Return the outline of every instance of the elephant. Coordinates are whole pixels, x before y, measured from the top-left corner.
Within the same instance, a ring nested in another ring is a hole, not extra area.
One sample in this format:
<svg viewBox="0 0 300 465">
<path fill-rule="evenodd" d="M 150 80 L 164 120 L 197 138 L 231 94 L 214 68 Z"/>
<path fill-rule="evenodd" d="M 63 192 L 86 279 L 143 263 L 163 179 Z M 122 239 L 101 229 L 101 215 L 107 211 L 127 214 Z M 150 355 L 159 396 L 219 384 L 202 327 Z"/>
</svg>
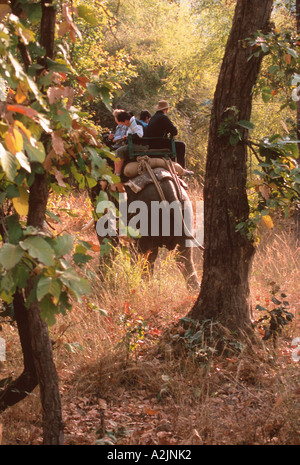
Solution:
<svg viewBox="0 0 300 465">
<path fill-rule="evenodd" d="M 193 227 L 193 213 L 192 204 L 187 193 L 185 183 L 179 178 L 174 179 L 170 172 L 162 168 L 154 168 L 153 172 L 158 182 L 156 184 L 148 173 L 142 175 L 123 183 L 126 194 L 119 194 L 118 215 L 123 220 L 117 224 L 116 217 L 116 209 L 111 208 L 115 203 L 108 190 L 109 209 L 106 199 L 101 205 L 97 204 L 97 211 L 105 214 L 97 221 L 96 230 L 101 242 L 105 236 L 117 238 L 118 234 L 123 235 L 127 233 L 129 228 L 133 230 L 138 230 L 139 235 L 135 240 L 135 244 L 139 253 L 146 254 L 149 263 L 152 267 L 158 254 L 159 248 L 164 247 L 171 251 L 176 249 L 177 263 L 186 280 L 187 284 L 190 288 L 199 290 L 200 286 L 193 259 L 194 246 L 204 248 L 197 243 L 192 233 Z"/>
</svg>

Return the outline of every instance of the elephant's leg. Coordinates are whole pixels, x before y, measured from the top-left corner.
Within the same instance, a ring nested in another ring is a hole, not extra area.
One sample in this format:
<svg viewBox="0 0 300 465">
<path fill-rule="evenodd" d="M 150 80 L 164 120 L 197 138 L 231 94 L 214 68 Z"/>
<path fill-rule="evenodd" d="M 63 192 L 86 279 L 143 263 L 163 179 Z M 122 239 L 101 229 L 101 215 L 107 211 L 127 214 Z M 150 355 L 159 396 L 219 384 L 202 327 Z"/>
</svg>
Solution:
<svg viewBox="0 0 300 465">
<path fill-rule="evenodd" d="M 193 259 L 193 247 L 181 247 L 179 246 L 178 250 L 178 254 L 176 254 L 177 265 L 185 278 L 187 284 L 189 288 L 200 291 L 200 284 L 195 267 Z"/>
</svg>

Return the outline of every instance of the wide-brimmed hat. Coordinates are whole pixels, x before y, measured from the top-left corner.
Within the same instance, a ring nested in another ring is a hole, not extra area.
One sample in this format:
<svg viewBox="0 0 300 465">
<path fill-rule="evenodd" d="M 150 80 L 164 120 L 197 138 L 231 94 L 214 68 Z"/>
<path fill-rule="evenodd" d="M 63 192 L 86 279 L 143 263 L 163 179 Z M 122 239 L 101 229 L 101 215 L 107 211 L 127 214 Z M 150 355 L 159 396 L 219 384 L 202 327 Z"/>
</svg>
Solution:
<svg viewBox="0 0 300 465">
<path fill-rule="evenodd" d="M 158 111 L 160 110 L 163 110 L 169 108 L 169 106 L 168 102 L 164 100 L 160 100 L 156 106 L 153 108 Z"/>
</svg>

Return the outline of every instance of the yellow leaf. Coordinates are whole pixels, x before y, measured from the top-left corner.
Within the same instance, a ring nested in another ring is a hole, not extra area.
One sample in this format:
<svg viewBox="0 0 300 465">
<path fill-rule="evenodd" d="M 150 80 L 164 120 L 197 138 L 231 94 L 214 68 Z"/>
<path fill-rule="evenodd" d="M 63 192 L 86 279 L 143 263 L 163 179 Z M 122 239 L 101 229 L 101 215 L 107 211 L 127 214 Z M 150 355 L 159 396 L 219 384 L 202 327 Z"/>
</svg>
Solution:
<svg viewBox="0 0 300 465">
<path fill-rule="evenodd" d="M 20 196 L 18 197 L 14 197 L 12 200 L 15 209 L 17 213 L 21 216 L 25 216 L 28 214 L 29 204 L 29 195 L 28 191 L 23 188 L 19 188 Z"/>
<path fill-rule="evenodd" d="M 7 148 L 11 153 L 15 155 L 15 154 L 23 149 L 23 138 L 21 132 L 17 129 L 13 127 L 11 127 L 5 137 L 5 143 Z"/>
<path fill-rule="evenodd" d="M 29 141 L 31 141 L 31 133 L 29 129 L 27 129 L 21 121 L 16 120 L 15 122 L 15 126 L 18 126 L 26 135 Z"/>
<path fill-rule="evenodd" d="M 28 96 L 28 88 L 24 83 L 20 82 L 18 85 L 16 94 L 15 99 L 18 104 L 24 103 L 27 100 Z"/>
<path fill-rule="evenodd" d="M 288 158 L 284 158 L 282 159 L 283 163 L 284 163 L 289 166 L 290 169 L 294 169 L 295 168 L 295 164 L 290 160 Z"/>
<path fill-rule="evenodd" d="M 268 215 L 266 215 L 262 217 L 261 221 L 262 225 L 266 227 L 268 229 L 272 229 L 274 225 L 273 226 L 273 222 L 270 216 Z"/>
</svg>

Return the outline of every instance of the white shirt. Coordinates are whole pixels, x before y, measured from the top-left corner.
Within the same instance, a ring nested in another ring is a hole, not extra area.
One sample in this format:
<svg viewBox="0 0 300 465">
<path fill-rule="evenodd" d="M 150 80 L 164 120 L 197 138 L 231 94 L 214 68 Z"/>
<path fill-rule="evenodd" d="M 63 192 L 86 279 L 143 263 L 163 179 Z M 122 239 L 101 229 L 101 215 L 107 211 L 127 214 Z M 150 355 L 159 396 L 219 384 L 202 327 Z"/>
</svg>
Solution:
<svg viewBox="0 0 300 465">
<path fill-rule="evenodd" d="M 130 124 L 128 128 L 127 134 L 136 134 L 140 137 L 142 138 L 143 136 L 143 126 L 139 125 L 136 121 L 135 117 L 131 117 L 130 122 Z"/>
</svg>

